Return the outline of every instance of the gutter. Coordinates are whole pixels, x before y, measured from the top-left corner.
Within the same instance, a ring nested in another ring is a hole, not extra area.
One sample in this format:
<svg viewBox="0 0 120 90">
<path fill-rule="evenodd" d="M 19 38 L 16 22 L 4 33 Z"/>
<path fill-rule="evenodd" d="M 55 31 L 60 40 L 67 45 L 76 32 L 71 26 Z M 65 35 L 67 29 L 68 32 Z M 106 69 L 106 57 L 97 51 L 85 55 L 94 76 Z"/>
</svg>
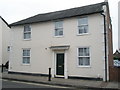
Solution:
<svg viewBox="0 0 120 90">
<path fill-rule="evenodd" d="M 107 36 L 106 29 L 106 19 L 105 21 L 106 16 L 102 13 L 100 14 L 103 16 L 104 20 L 104 43 L 105 47 L 104 45 L 105 53 L 105 82 L 107 82 L 107 38 L 106 34 Z"/>
</svg>

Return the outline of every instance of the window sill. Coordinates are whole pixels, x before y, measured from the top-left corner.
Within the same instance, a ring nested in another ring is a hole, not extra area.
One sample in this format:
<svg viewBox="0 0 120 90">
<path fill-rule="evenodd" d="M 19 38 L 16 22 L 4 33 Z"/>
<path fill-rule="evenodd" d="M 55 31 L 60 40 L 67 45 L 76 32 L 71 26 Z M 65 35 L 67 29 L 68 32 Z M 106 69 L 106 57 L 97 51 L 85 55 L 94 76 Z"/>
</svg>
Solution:
<svg viewBox="0 0 120 90">
<path fill-rule="evenodd" d="M 30 66 L 30 64 L 23 64 L 23 63 L 20 65 L 25 66 Z"/>
<path fill-rule="evenodd" d="M 23 39 L 23 41 L 31 41 L 31 39 Z"/>
<path fill-rule="evenodd" d="M 63 36 L 53 36 L 56 38 L 61 38 L 65 36 Z"/>
<path fill-rule="evenodd" d="M 89 35 L 89 33 L 84 33 L 82 34 L 77 34 L 77 36 Z"/>
<path fill-rule="evenodd" d="M 78 66 L 78 68 L 91 68 L 91 66 Z"/>
</svg>

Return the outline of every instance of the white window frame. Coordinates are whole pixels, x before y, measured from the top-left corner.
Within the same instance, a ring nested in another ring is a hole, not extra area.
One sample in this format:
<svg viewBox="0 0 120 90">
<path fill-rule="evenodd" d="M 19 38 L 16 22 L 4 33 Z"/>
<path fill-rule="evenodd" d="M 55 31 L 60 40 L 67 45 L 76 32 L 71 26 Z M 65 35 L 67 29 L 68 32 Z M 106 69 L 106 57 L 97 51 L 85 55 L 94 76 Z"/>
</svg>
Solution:
<svg viewBox="0 0 120 90">
<path fill-rule="evenodd" d="M 91 67 L 91 58 L 90 47 L 86 47 L 88 46 L 84 47 L 77 47 L 77 66 L 80 67 Z M 89 48 L 89 56 L 79 56 L 79 48 Z M 89 65 L 79 65 L 79 57 L 89 57 Z"/>
<path fill-rule="evenodd" d="M 31 59 L 31 50 L 30 48 L 23 48 L 22 51 L 22 63 L 24 65 L 30 65 Z M 30 56 L 24 56 L 23 53 L 24 50 L 30 50 Z M 30 58 L 29 61 L 29 63 L 23 63 L 23 59 L 24 61 L 23 57 L 24 58 Z"/>
<path fill-rule="evenodd" d="M 54 33 L 54 37 L 63 37 L 64 34 L 63 32 L 63 21 L 55 21 L 55 26 Z M 57 30 L 61 31 L 60 29 L 62 29 L 62 31 L 63 34 L 61 35 L 56 35 L 56 30 Z M 56 27 L 56 23 L 58 22 L 62 22 L 62 27 Z"/>
<path fill-rule="evenodd" d="M 78 18 L 78 24 L 77 35 L 84 35 L 89 34 L 89 28 L 88 21 L 88 17 L 86 16 L 87 17 L 82 17 Z M 82 32 L 84 33 L 79 33 L 79 27 L 85 27 L 83 26 L 87 26 L 87 32 L 86 33 Z M 79 20 L 82 19 L 85 18 L 87 19 L 87 23 L 85 24 L 79 24 Z"/>
<path fill-rule="evenodd" d="M 29 25 L 24 25 L 23 35 L 23 39 L 26 40 L 31 40 L 31 31 L 32 33 L 31 26 Z M 25 31 L 25 26 L 29 26 L 30 27 L 30 31 Z M 30 33 L 30 38 L 25 38 L 25 34 L 28 33 Z"/>
</svg>

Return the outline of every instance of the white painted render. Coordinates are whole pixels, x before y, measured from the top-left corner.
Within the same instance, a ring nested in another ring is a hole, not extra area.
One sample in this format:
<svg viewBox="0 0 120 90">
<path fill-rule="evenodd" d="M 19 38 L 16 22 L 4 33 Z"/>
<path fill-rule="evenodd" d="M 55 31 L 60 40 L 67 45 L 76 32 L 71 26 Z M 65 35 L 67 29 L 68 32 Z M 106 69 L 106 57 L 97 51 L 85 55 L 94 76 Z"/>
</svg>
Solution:
<svg viewBox="0 0 120 90">
<path fill-rule="evenodd" d="M 118 48 L 120 52 L 120 2 L 119 0 L 118 7 Z"/>
<path fill-rule="evenodd" d="M 7 50 L 8 47 L 10 42 L 9 39 L 10 41 L 10 29 L 4 21 L 0 18 L 0 65 L 3 64 L 5 64 L 9 59 L 9 52 Z"/>
<path fill-rule="evenodd" d="M 2 63 L 2 20 L 0 18 L 0 66 Z"/>
<path fill-rule="evenodd" d="M 53 51 L 48 47 L 55 46 L 66 45 L 70 45 L 70 47 L 69 49 L 64 51 L 65 55 L 65 61 L 66 59 L 65 68 L 65 76 L 67 79 L 67 76 L 87 77 L 89 77 L 97 78 L 98 77 L 103 78 L 104 76 L 104 35 L 103 31 L 104 29 L 103 18 L 104 17 L 99 14 L 95 14 L 91 15 L 88 15 L 88 16 L 89 34 L 81 35 L 77 35 L 78 25 L 78 19 L 79 17 L 70 18 L 66 19 L 63 19 L 63 33 L 64 33 L 63 37 L 54 37 L 54 21 L 50 21 L 46 22 L 38 23 L 31 24 L 32 32 L 32 36 L 31 40 L 27 41 L 23 40 L 23 29 L 24 29 L 23 25 L 19 26 L 14 26 L 11 28 L 12 32 L 12 39 L 11 43 L 12 47 L 12 51 L 10 55 L 10 64 L 9 71 L 22 72 L 29 73 L 48 74 L 48 68 L 52 68 L 52 75 L 54 78 L 55 72 L 55 53 L 57 53 Z M 90 67 L 80 67 L 78 66 L 77 55 L 77 48 L 80 47 L 87 47 L 85 46 L 90 47 Z M 22 49 L 24 48 L 30 48 L 31 50 L 31 58 L 30 65 L 23 65 L 22 62 Z"/>
</svg>

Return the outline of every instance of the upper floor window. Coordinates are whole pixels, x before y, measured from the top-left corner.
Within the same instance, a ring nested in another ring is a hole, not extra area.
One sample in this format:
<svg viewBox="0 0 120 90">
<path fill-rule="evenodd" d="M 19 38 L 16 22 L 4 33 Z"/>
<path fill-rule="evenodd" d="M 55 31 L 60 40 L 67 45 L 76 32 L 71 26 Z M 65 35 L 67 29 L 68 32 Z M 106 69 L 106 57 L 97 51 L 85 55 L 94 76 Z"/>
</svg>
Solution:
<svg viewBox="0 0 120 90">
<path fill-rule="evenodd" d="M 85 47 L 81 48 L 78 48 L 78 65 L 81 66 L 89 66 L 90 64 L 90 56 L 89 47 Z"/>
<path fill-rule="evenodd" d="M 24 28 L 24 39 L 30 39 L 31 37 L 31 29 L 30 25 L 25 25 Z"/>
<path fill-rule="evenodd" d="M 78 21 L 78 34 L 81 35 L 79 34 L 84 34 L 88 33 L 88 18 L 86 17 L 82 18 L 79 18 Z"/>
<path fill-rule="evenodd" d="M 23 64 L 30 64 L 30 49 L 23 49 Z"/>
<path fill-rule="evenodd" d="M 55 22 L 55 36 L 63 36 L 63 22 L 62 21 L 59 21 Z"/>
</svg>

